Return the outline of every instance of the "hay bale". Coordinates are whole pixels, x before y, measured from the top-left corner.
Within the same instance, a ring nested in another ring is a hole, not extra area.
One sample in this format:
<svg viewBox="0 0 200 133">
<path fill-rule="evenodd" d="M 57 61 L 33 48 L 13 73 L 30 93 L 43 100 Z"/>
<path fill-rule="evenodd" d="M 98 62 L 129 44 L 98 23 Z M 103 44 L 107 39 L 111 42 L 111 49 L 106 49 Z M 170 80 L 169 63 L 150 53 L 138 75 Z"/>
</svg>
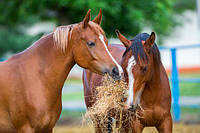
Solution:
<svg viewBox="0 0 200 133">
<path fill-rule="evenodd" d="M 123 81 L 114 81 L 110 76 L 106 75 L 103 78 L 103 85 L 96 88 L 96 95 L 95 100 L 96 100 L 94 104 L 91 108 L 89 108 L 85 115 L 85 119 L 90 118 L 90 120 L 92 120 L 94 127 L 97 128 L 103 132 L 107 132 L 109 118 L 112 117 L 114 121 L 112 125 L 113 131 L 113 132 L 117 132 L 122 131 L 124 126 L 131 126 L 127 123 L 129 122 L 131 118 L 132 112 L 131 113 L 126 110 L 125 109 L 125 104 L 124 99 L 128 98 L 127 97 L 127 83 Z"/>
</svg>

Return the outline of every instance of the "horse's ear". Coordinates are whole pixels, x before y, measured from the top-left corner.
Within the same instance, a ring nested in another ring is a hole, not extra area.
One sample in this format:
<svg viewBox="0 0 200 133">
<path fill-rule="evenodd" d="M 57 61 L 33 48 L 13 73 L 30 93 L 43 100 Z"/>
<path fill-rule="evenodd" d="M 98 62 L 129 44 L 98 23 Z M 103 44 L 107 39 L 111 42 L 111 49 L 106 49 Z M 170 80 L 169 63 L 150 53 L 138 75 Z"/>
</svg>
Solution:
<svg viewBox="0 0 200 133">
<path fill-rule="evenodd" d="M 100 9 L 98 16 L 95 17 L 93 21 L 95 23 L 99 25 L 101 24 L 102 18 L 102 9 Z"/>
<path fill-rule="evenodd" d="M 89 9 L 85 17 L 85 19 L 84 17 L 82 24 L 83 22 L 83 28 L 86 28 L 87 27 L 89 22 L 91 18 L 90 11 L 92 10 Z"/>
<path fill-rule="evenodd" d="M 155 41 L 155 37 L 156 38 L 155 32 L 152 32 L 149 38 L 145 41 L 144 46 L 146 48 L 149 50 L 153 45 Z"/>
<path fill-rule="evenodd" d="M 130 40 L 129 40 L 120 33 L 118 29 L 115 30 L 117 35 L 119 39 L 123 44 L 126 48 L 129 48 L 131 45 L 132 44 Z"/>
</svg>

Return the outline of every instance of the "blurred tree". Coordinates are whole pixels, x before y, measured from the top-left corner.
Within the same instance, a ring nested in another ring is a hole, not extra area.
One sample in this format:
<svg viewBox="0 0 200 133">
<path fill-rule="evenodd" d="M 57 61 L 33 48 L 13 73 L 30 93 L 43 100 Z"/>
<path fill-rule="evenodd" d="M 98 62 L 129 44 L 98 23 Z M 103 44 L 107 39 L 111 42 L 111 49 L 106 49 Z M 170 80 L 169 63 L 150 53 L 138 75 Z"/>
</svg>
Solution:
<svg viewBox="0 0 200 133">
<path fill-rule="evenodd" d="M 187 9 L 195 9 L 195 0 L 187 1 L 189 0 L 0 0 L 0 13 L 1 11 L 0 20 L 0 54 L 3 54 L 5 51 L 10 50 L 14 52 L 18 52 L 26 47 L 31 44 L 32 41 L 39 37 L 32 37 L 24 34 L 18 26 L 28 26 L 37 22 L 42 21 L 52 21 L 60 25 L 72 23 L 76 23 L 82 20 L 88 9 L 92 9 L 92 13 L 93 19 L 101 7 L 103 11 L 103 21 L 102 26 L 108 36 L 116 35 L 114 31 L 116 28 L 120 30 L 124 34 L 132 37 L 140 32 L 145 26 L 153 29 L 161 39 L 165 36 L 169 35 L 172 30 L 178 23 L 176 19 L 176 15 L 181 13 Z"/>
<path fill-rule="evenodd" d="M 10 30 L 6 28 L 2 28 L 1 26 L 0 31 L 0 56 L 1 56 L 6 52 L 13 52 L 13 53 L 21 51 L 26 48 L 30 45 L 31 45 L 31 43 L 37 40 L 41 35 L 41 34 L 34 36 L 27 35 L 14 30 Z"/>
</svg>

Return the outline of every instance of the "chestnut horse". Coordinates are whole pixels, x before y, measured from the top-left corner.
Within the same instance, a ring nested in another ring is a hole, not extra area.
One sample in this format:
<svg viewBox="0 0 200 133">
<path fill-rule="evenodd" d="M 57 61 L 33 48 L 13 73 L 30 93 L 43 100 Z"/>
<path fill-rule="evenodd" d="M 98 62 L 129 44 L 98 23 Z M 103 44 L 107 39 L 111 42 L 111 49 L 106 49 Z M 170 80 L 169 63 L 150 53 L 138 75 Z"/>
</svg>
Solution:
<svg viewBox="0 0 200 133">
<path fill-rule="evenodd" d="M 71 25 L 58 27 L 54 32 L 44 36 L 23 52 L 15 55 L 6 61 L 1 63 L 0 64 L 0 133 L 52 133 L 56 122 L 59 118 L 62 108 L 61 98 L 62 96 L 62 87 L 70 71 L 75 64 L 99 74 L 108 73 L 118 80 L 122 72 L 122 68 L 116 62 L 109 52 L 107 46 L 107 40 L 104 32 L 99 25 L 101 22 L 102 15 L 101 10 L 98 16 L 92 21 L 90 21 L 90 9 L 82 22 Z"/>
<path fill-rule="evenodd" d="M 153 31 L 150 35 L 146 33 L 139 34 L 131 40 L 126 39 L 119 31 L 116 31 L 119 39 L 123 43 L 125 47 L 121 45 L 109 45 L 110 50 L 111 48 L 111 53 L 121 65 L 124 71 L 124 79 L 128 84 L 128 98 L 124 100 L 126 103 L 126 107 L 125 111 L 133 111 L 136 115 L 132 116 L 133 121 L 129 121 L 131 124 L 131 129 L 126 129 L 124 124 L 125 132 L 129 132 L 130 130 L 134 133 L 140 133 L 143 131 L 144 127 L 155 126 L 160 133 L 172 133 L 172 119 L 170 110 L 171 106 L 171 93 L 168 78 L 165 70 L 162 64 L 160 57 L 160 53 L 157 46 L 155 42 L 155 34 Z M 95 92 L 95 88 L 101 84 L 102 76 L 94 73 L 88 70 L 84 70 L 83 75 L 84 93 L 86 106 L 89 108 L 94 104 Z M 97 128 L 95 132 L 100 132 Z"/>
</svg>

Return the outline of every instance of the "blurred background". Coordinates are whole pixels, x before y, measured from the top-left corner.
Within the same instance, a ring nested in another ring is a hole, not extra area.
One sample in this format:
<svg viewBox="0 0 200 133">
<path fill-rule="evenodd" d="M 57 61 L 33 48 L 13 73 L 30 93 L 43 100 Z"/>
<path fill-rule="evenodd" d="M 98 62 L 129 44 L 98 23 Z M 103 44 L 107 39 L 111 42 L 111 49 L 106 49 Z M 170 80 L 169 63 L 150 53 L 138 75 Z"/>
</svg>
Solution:
<svg viewBox="0 0 200 133">
<path fill-rule="evenodd" d="M 185 133 L 189 132 L 200 133 L 200 0 L 58 0 L 0 0 L 0 60 L 2 61 L 7 59 L 16 53 L 24 50 L 43 35 L 52 32 L 57 26 L 80 22 L 83 18 L 88 10 L 91 9 L 92 17 L 93 19 L 98 13 L 100 8 L 102 8 L 103 14 L 103 20 L 101 25 L 105 32 L 110 43 L 120 43 L 116 37 L 114 30 L 118 29 L 131 40 L 136 34 L 143 32 L 151 33 L 151 31 L 155 31 L 157 35 L 157 43 L 160 47 L 162 61 L 169 75 L 173 97 L 173 103 L 172 108 L 173 118 L 175 122 L 174 129 L 175 133 Z M 70 133 L 76 133 L 85 131 L 90 133 L 89 128 L 81 125 L 82 117 L 86 109 L 84 103 L 83 90 L 81 78 L 82 69 L 76 65 L 71 72 L 63 88 L 63 111 L 59 121 L 55 129 L 55 133 L 69 132 Z M 156 132 L 153 128 L 145 129 L 145 133 Z"/>
</svg>

